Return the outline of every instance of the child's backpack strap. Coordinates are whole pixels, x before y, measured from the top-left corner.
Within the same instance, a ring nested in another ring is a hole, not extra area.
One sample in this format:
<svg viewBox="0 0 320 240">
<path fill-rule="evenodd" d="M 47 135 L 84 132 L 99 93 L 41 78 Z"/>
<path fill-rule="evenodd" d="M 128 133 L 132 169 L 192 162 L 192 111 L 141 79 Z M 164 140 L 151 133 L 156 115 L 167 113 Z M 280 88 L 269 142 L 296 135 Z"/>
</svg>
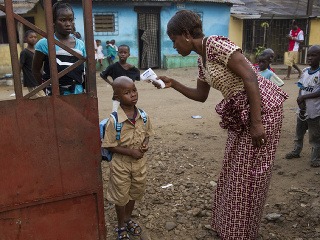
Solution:
<svg viewBox="0 0 320 240">
<path fill-rule="evenodd" d="M 120 136 L 121 130 L 123 126 L 123 123 L 119 123 L 118 120 L 118 116 L 116 111 L 112 112 L 110 116 L 114 119 L 114 127 L 116 131 L 116 140 L 120 140 Z"/>
<path fill-rule="evenodd" d="M 145 111 L 139 108 L 138 109 L 138 110 L 143 120 L 144 124 L 148 123 L 147 122 L 147 115 Z"/>
<path fill-rule="evenodd" d="M 107 122 L 108 122 L 109 118 L 106 118 L 102 120 L 102 122 L 101 120 L 99 124 L 100 138 L 103 139 L 104 139 L 105 134 L 105 130 Z"/>
</svg>

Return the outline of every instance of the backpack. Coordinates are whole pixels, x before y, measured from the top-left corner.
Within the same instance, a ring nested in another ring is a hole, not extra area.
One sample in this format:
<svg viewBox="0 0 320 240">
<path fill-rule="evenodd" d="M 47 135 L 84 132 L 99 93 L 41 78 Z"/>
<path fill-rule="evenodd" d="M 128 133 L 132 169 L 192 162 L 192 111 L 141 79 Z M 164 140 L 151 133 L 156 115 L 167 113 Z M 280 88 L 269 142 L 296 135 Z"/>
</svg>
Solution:
<svg viewBox="0 0 320 240">
<path fill-rule="evenodd" d="M 115 111 L 110 114 L 110 117 L 112 117 L 114 121 L 114 127 L 116 131 L 116 140 L 120 140 L 120 136 L 122 127 L 123 127 L 123 123 L 119 123 L 118 120 L 118 115 L 116 111 Z M 100 135 L 101 141 L 102 142 L 105 136 L 105 134 L 106 126 L 110 118 L 104 118 L 99 124 Z M 102 160 L 110 162 L 112 159 L 112 157 L 113 153 L 106 148 L 101 147 L 101 150 Z M 144 126 L 147 122 L 147 115 L 145 111 L 139 108 L 138 109 L 138 110 L 143 120 L 144 124 Z"/>
</svg>

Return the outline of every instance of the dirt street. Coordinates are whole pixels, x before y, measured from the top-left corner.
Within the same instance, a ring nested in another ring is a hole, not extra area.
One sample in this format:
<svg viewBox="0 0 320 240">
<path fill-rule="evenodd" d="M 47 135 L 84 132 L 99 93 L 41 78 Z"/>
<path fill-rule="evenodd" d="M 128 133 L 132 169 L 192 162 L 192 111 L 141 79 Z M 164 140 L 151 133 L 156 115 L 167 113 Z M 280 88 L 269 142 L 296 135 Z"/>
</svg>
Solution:
<svg viewBox="0 0 320 240">
<path fill-rule="evenodd" d="M 139 100 L 138 105 L 146 111 L 151 117 L 156 134 L 150 141 L 149 160 L 149 178 L 146 195 L 143 201 L 136 205 L 135 218 L 144 226 L 145 234 L 142 239 L 163 240 L 219 239 L 208 227 L 210 223 L 211 213 L 212 192 L 221 167 L 226 139 L 226 131 L 220 128 L 218 116 L 215 112 L 215 106 L 222 98 L 221 94 L 212 88 L 206 103 L 195 102 L 186 98 L 172 89 L 157 90 L 150 83 L 142 82 L 136 82 L 139 93 Z M 311 148 L 308 143 L 308 138 L 306 134 L 305 146 L 300 159 L 286 160 L 283 156 L 292 149 L 295 130 L 297 86 L 293 83 L 297 82 L 297 73 L 290 80 L 285 81 L 283 88 L 291 97 L 284 104 L 285 117 L 271 184 L 260 231 L 261 239 L 300 239 L 320 239 L 320 200 L 319 195 L 320 169 L 310 168 L 309 161 Z M 196 86 L 197 68 L 186 69 L 156 70 L 157 75 L 166 75 L 177 79 L 190 86 Z M 98 77 L 98 90 L 100 118 L 104 118 L 111 110 L 111 88 Z M 106 212 L 109 239 L 115 239 L 114 227 L 116 223 L 115 212 L 113 206 L 106 204 Z M 106 184 L 108 177 L 108 164 L 103 163 L 104 179 Z M 202 119 L 193 119 L 198 114 Z M 165 188 L 169 183 L 173 186 Z"/>
<path fill-rule="evenodd" d="M 222 99 L 222 95 L 212 88 L 206 103 L 195 102 L 186 98 L 172 89 L 158 90 L 150 83 L 142 82 L 135 82 L 139 92 L 139 99 L 138 106 L 144 109 L 150 116 L 156 133 L 150 140 L 150 148 L 147 154 L 149 159 L 149 168 L 147 188 L 144 200 L 136 204 L 134 215 L 135 219 L 143 226 L 144 233 L 141 239 L 164 240 L 194 240 L 219 239 L 210 228 L 212 195 L 222 163 L 227 132 L 219 127 L 219 118 L 214 109 L 216 104 Z M 296 114 L 296 99 L 298 90 L 295 84 L 297 80 L 297 73 L 289 80 L 285 81 L 283 88 L 291 97 L 284 103 L 284 112 L 285 116 L 272 179 L 260 231 L 260 239 L 299 240 L 320 239 L 320 168 L 310 168 L 309 163 L 311 149 L 306 135 L 305 144 L 301 158 L 290 160 L 284 158 L 285 154 L 292 150 L 295 130 Z M 106 118 L 111 111 L 112 88 L 99 77 L 97 79 L 100 119 Z M 190 86 L 196 86 L 197 68 L 183 69 L 169 70 L 154 70 L 159 75 L 166 75 L 174 78 Z M 108 235 L 108 240 L 116 239 L 114 228 L 116 224 L 116 217 L 114 207 L 106 202 L 105 206 Z M 1 85 L 0 90 L 1 99 L 10 99 L 14 87 Z M 102 162 L 104 184 L 108 182 L 108 163 Z M 198 115 L 202 117 L 197 119 L 191 118 Z"/>
</svg>

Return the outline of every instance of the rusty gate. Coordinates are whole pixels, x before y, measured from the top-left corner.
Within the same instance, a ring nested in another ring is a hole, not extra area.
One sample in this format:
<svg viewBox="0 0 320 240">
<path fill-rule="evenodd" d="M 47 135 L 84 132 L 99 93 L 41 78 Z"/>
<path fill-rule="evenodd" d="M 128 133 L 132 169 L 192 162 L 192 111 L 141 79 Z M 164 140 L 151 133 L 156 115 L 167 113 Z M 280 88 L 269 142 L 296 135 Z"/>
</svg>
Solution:
<svg viewBox="0 0 320 240">
<path fill-rule="evenodd" d="M 104 215 L 101 169 L 100 143 L 98 125 L 98 106 L 96 86 L 92 18 L 92 1 L 82 0 L 83 7 L 86 49 L 88 54 L 86 59 L 54 39 L 54 33 L 52 21 L 52 0 L 43 1 L 46 18 L 47 33 L 41 30 L 13 12 L 12 0 L 5 0 L 4 4 L 0 4 L 0 10 L 6 13 L 6 19 L 7 23 L 16 99 L 0 102 L 0 147 L 1 151 L 0 158 L 0 240 L 74 240 L 101 240 L 106 238 Z M 17 39 L 15 27 L 15 21 L 20 22 L 48 39 L 48 44 L 50 60 L 51 79 L 24 96 L 21 84 L 17 47 Z M 59 78 L 76 67 L 86 61 L 86 93 L 77 95 L 60 96 L 58 82 Z M 56 66 L 55 44 L 66 50 L 79 58 L 78 62 L 58 74 Z M 28 98 L 51 83 L 53 92 L 52 96 L 30 99 Z"/>
</svg>

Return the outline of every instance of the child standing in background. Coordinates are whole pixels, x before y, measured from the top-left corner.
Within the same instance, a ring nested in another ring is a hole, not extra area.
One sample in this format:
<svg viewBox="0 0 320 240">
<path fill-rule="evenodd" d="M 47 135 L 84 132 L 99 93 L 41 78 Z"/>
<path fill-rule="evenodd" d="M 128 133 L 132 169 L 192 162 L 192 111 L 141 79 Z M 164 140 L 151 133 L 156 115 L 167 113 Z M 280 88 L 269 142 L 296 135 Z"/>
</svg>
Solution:
<svg viewBox="0 0 320 240">
<path fill-rule="evenodd" d="M 110 65 L 114 63 L 114 59 L 116 58 L 118 50 L 118 48 L 115 44 L 115 40 L 114 39 L 110 41 L 107 41 L 106 44 L 107 52 L 107 56 L 108 64 Z"/>
<path fill-rule="evenodd" d="M 102 62 L 105 57 L 104 56 L 103 52 L 103 48 L 101 44 L 101 40 L 98 39 L 94 41 L 96 41 L 96 49 L 95 58 L 97 62 L 99 62 L 101 68 L 103 66 Z"/>
<path fill-rule="evenodd" d="M 312 146 L 311 157 L 310 163 L 311 167 L 320 167 L 320 98 L 320 65 L 319 67 L 320 59 L 320 45 L 315 45 L 310 47 L 307 53 L 307 60 L 310 67 L 303 69 L 301 77 L 298 82 L 299 90 L 299 95 L 297 99 L 297 103 L 299 107 L 299 114 L 297 120 L 295 142 L 294 150 L 285 155 L 286 159 L 300 158 L 300 153 L 303 147 L 303 142 L 304 136 L 308 128 L 310 146 Z"/>
<path fill-rule="evenodd" d="M 127 64 L 127 60 L 130 55 L 130 47 L 127 45 L 121 45 L 120 44 L 118 53 L 119 61 L 115 63 L 108 66 L 105 70 L 100 73 L 100 77 L 104 79 L 105 81 L 111 85 L 113 85 L 113 80 L 121 76 L 126 76 L 133 80 L 133 81 L 138 80 L 140 80 L 140 71 L 134 66 L 128 63 Z M 119 102 L 113 98 L 113 104 L 112 111 L 117 111 L 118 105 L 119 107 Z M 113 79 L 111 80 L 107 78 L 110 77 Z"/>
<path fill-rule="evenodd" d="M 53 5 L 53 21 L 55 29 L 54 38 L 85 57 L 86 53 L 84 42 L 73 35 L 74 27 L 74 13 L 70 4 L 62 2 L 58 2 Z M 35 55 L 34 55 L 32 71 L 35 78 L 39 84 L 50 79 L 50 72 L 48 46 L 48 40 L 43 37 L 35 46 Z M 60 95 L 78 94 L 83 93 L 84 90 L 82 84 L 84 81 L 84 63 L 83 63 L 59 79 L 59 85 Z M 55 47 L 56 53 L 56 59 L 58 72 L 62 71 L 79 60 L 77 57 L 72 55 L 68 52 L 56 45 Z M 46 95 L 52 95 L 51 86 L 46 89 Z"/>
<path fill-rule="evenodd" d="M 39 85 L 32 73 L 32 63 L 35 50 L 34 46 L 37 42 L 37 37 L 36 33 L 32 30 L 27 30 L 29 31 L 26 31 L 24 36 L 24 40 L 27 44 L 27 47 L 21 51 L 20 56 L 20 69 L 22 70 L 23 76 L 23 86 L 27 88 L 30 93 L 33 90 Z M 33 96 L 30 98 L 35 98 L 43 96 L 45 96 L 44 92 L 41 90 Z"/>
<path fill-rule="evenodd" d="M 268 66 L 270 66 L 270 58 L 269 54 L 266 53 L 262 53 L 258 58 L 259 73 L 264 77 L 274 83 L 278 86 L 280 87 L 284 85 L 284 82 L 272 71 L 268 69 Z"/>
</svg>

